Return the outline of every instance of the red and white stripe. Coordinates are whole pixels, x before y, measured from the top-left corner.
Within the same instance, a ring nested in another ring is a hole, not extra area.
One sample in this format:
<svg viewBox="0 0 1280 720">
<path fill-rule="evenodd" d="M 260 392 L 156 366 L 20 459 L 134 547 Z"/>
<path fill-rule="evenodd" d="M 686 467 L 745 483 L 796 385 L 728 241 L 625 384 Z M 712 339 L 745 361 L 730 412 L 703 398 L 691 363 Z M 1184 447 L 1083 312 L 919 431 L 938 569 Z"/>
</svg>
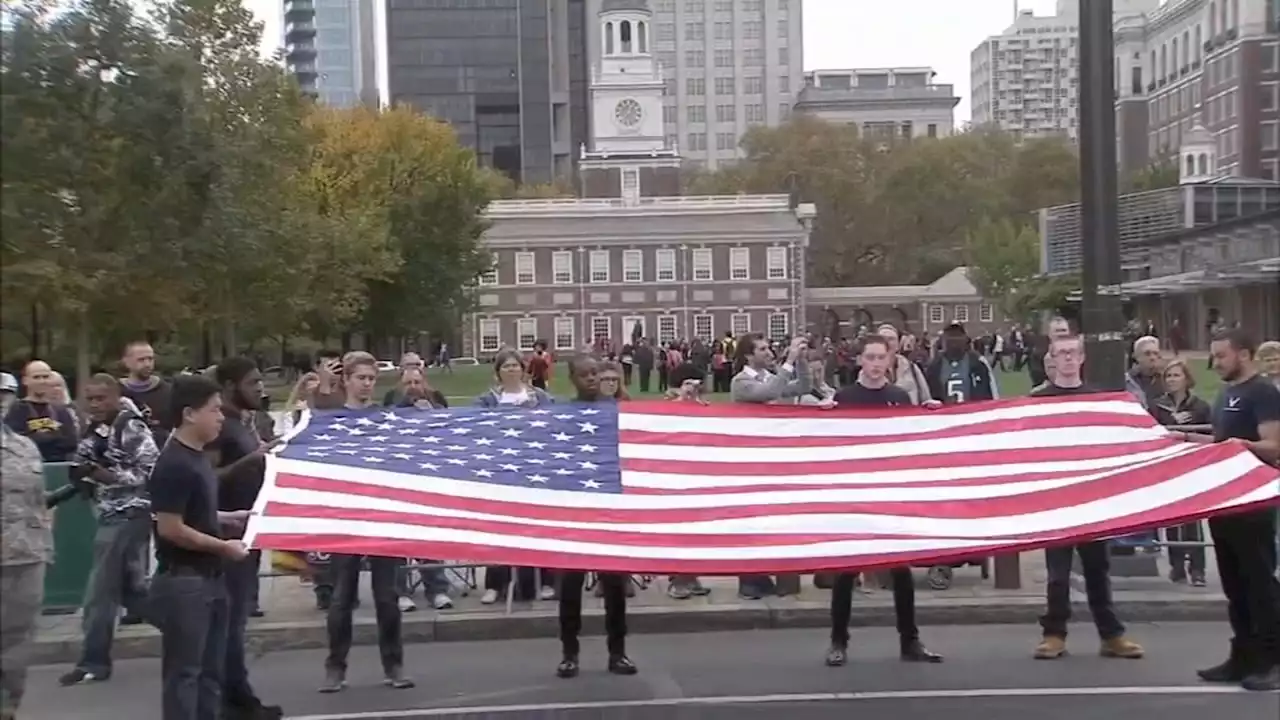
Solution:
<svg viewBox="0 0 1280 720">
<path fill-rule="evenodd" d="M 475 562 L 630 572 L 749 573 L 924 564 L 1125 533 L 1280 502 L 1280 471 L 1261 463 L 1238 442 L 1194 446 L 1174 440 L 1127 394 L 1020 400 L 939 409 L 824 411 L 808 408 L 639 402 L 621 404 L 618 447 L 625 493 L 605 494 L 511 487 L 270 457 L 267 482 L 248 530 L 255 548 L 464 559 Z"/>
</svg>

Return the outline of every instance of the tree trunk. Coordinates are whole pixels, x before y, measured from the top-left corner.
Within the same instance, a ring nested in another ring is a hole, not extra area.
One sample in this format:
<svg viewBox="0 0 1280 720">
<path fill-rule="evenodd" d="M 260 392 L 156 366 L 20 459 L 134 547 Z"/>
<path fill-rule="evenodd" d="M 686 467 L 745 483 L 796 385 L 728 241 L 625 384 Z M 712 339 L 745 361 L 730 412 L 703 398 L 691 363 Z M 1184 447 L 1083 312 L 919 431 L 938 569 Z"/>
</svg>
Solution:
<svg viewBox="0 0 1280 720">
<path fill-rule="evenodd" d="M 224 322 L 223 331 L 223 344 L 224 346 L 223 357 L 230 357 L 238 354 L 238 347 L 236 335 L 236 329 L 234 321 L 229 314 Z"/>
<path fill-rule="evenodd" d="M 90 366 L 91 359 L 89 319 L 87 312 L 80 312 L 75 321 L 75 374 L 78 399 L 83 397 L 84 390 L 87 386 L 91 371 Z"/>
</svg>

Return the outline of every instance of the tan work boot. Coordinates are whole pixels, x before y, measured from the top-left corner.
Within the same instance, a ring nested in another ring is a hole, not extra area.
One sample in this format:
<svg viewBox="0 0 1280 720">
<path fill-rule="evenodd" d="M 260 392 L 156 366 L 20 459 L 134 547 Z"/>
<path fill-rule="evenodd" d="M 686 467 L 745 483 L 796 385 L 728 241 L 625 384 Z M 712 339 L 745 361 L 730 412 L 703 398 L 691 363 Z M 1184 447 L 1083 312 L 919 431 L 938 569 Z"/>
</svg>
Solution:
<svg viewBox="0 0 1280 720">
<path fill-rule="evenodd" d="M 1144 657 L 1144 650 L 1142 646 L 1123 636 L 1102 640 L 1100 648 L 1100 655 L 1104 657 L 1130 659 L 1138 659 Z"/>
<path fill-rule="evenodd" d="M 1035 649 L 1034 656 L 1037 659 L 1058 659 L 1067 654 L 1066 643 L 1065 638 L 1057 636 L 1046 635 Z"/>
</svg>

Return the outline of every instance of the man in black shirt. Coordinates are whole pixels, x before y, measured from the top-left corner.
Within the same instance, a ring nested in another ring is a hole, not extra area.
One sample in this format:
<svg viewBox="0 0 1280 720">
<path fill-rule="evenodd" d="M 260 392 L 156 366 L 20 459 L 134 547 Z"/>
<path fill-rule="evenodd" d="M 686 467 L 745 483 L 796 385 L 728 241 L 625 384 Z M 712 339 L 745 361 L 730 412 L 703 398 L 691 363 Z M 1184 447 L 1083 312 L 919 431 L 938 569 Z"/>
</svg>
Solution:
<svg viewBox="0 0 1280 720">
<path fill-rule="evenodd" d="M 220 717 L 228 619 L 228 603 L 223 575 L 226 562 L 242 562 L 249 554 L 241 540 L 220 538 L 222 527 L 243 526 L 249 512 L 222 513 L 217 510 L 218 480 L 203 450 L 219 436 L 223 420 L 220 389 L 212 380 L 198 376 L 180 377 L 172 386 L 170 411 L 178 424 L 159 456 L 147 483 L 155 520 L 156 571 L 151 583 L 151 608 L 162 634 L 162 720 L 203 720 Z"/>
<path fill-rule="evenodd" d="M 1109 553 L 1106 540 L 1100 540 L 1046 549 L 1047 582 L 1046 587 L 1047 610 L 1041 621 L 1044 637 L 1033 653 L 1037 659 L 1058 659 L 1066 654 L 1067 624 L 1071 618 L 1070 581 L 1074 553 L 1079 555 L 1084 577 L 1088 604 L 1102 642 L 1100 654 L 1105 657 L 1138 659 L 1144 655 L 1143 647 L 1125 637 L 1125 628 L 1115 613 L 1109 577 Z M 1083 340 L 1078 336 L 1061 334 L 1050 339 L 1046 363 L 1053 369 L 1046 384 L 1032 391 L 1032 397 L 1046 397 L 1087 394 L 1098 392 L 1083 382 L 1082 373 L 1085 356 Z"/>
<path fill-rule="evenodd" d="M 885 339 L 877 334 L 864 338 L 859 360 L 860 371 L 855 382 L 840 389 L 834 397 L 837 407 L 909 407 L 914 405 L 908 393 L 888 380 L 888 370 L 891 362 L 896 362 Z M 900 656 L 903 661 L 937 663 L 942 662 L 942 656 L 927 649 L 919 640 L 919 632 L 915 619 L 915 588 L 910 568 L 901 567 L 891 570 L 896 621 L 900 639 Z M 848 630 L 855 579 L 853 572 L 843 572 L 835 579 L 831 600 L 831 644 L 825 663 L 832 667 L 842 666 L 847 662 Z M 936 408 L 942 405 L 936 401 L 929 401 L 924 407 Z"/>
<path fill-rule="evenodd" d="M 1234 635 L 1228 659 L 1217 666 L 1197 672 L 1205 681 L 1239 683 L 1247 689 L 1263 691 L 1280 689 L 1280 582 L 1276 577 L 1276 512 L 1274 507 L 1209 519 L 1220 578 L 1228 603 L 1228 614 Z M 1266 464 L 1280 463 L 1280 391 L 1257 371 L 1255 360 L 1256 343 L 1241 330 L 1227 330 L 1215 336 L 1210 347 L 1213 365 L 1226 384 L 1213 407 L 1213 436 L 1179 433 L 1190 442 L 1220 442 L 1231 439 L 1241 440 Z"/>
<path fill-rule="evenodd" d="M 330 567 L 334 584 L 334 593 L 327 617 L 329 652 L 326 662 L 326 678 L 319 692 L 334 693 L 344 690 L 348 656 L 352 643 L 352 614 L 358 594 L 358 583 L 365 558 L 357 555 L 336 555 L 331 556 Z M 414 688 L 414 682 L 405 676 L 403 669 L 403 647 L 401 633 L 401 611 L 398 605 L 398 577 L 404 563 L 402 558 L 367 557 L 375 606 L 378 642 L 384 674 L 384 684 L 395 689 Z M 361 410 L 374 407 L 373 394 L 378 377 L 377 360 L 367 352 L 351 352 L 344 357 L 343 371 L 346 410 Z"/>
<path fill-rule="evenodd" d="M 262 375 L 254 363 L 243 357 L 232 357 L 216 365 L 216 380 L 221 387 L 223 422 L 219 437 L 205 449 L 218 477 L 218 510 L 231 512 L 252 510 L 265 476 L 265 455 L 276 443 L 263 441 L 254 424 L 263 391 Z M 261 560 L 261 552 L 251 551 L 245 560 L 227 564 L 225 570 L 229 613 L 223 699 L 227 709 L 226 717 L 252 719 L 280 718 L 283 714 L 279 706 L 264 706 L 250 685 L 245 657 L 245 634 L 247 622 L 254 605 L 255 587 Z"/>
<path fill-rule="evenodd" d="M 635 675 L 639 670 L 625 652 L 626 624 L 626 596 L 630 576 L 618 573 L 597 573 L 597 581 L 602 589 L 605 609 L 605 626 L 609 658 L 607 668 L 610 673 L 621 675 Z M 572 678 L 579 674 L 579 637 L 582 625 L 582 602 L 585 573 L 581 571 L 564 571 L 560 574 L 559 627 L 563 658 L 556 670 L 557 677 Z M 570 360 L 568 367 L 570 378 L 577 392 L 576 401 L 582 403 L 611 401 L 599 395 L 598 364 L 594 358 L 583 356 Z"/>
</svg>

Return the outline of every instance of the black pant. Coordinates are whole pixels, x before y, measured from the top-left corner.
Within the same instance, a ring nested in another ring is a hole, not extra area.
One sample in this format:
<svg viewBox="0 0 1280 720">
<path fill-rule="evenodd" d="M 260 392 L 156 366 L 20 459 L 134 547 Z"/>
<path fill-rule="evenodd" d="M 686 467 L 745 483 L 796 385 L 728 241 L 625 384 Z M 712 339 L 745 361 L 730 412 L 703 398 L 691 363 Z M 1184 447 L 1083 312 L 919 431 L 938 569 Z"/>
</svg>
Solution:
<svg viewBox="0 0 1280 720">
<path fill-rule="evenodd" d="M 516 574 L 516 581 L 514 591 L 514 600 L 531 600 L 536 598 L 539 588 L 535 587 L 535 569 L 526 567 L 514 568 L 507 566 L 486 566 L 484 570 L 484 589 L 497 591 L 504 597 L 510 584 L 513 570 Z M 542 568 L 539 573 L 541 585 L 545 587 L 555 587 L 556 570 Z"/>
<path fill-rule="evenodd" d="M 918 640 L 919 632 L 915 618 L 915 590 L 910 568 L 896 568 L 891 571 L 896 624 L 902 646 Z M 852 604 L 856 575 L 848 572 L 837 574 L 831 596 L 831 641 L 833 646 L 847 648 L 849 640 L 849 624 L 852 612 Z"/>
<path fill-rule="evenodd" d="M 1274 577 L 1277 565 L 1276 542 L 1276 510 L 1268 509 L 1210 519 L 1209 525 L 1224 593 L 1228 600 L 1229 620 L 1234 634 L 1233 645 L 1239 658 L 1249 665 L 1263 668 L 1280 663 L 1280 582 Z"/>
<path fill-rule="evenodd" d="M 664 365 L 658 367 L 657 371 L 658 375 L 658 391 L 663 392 L 668 389 L 668 368 Z"/>
<path fill-rule="evenodd" d="M 257 696 L 249 680 L 245 647 L 247 622 L 254 605 L 253 597 L 259 569 L 260 554 L 250 553 L 249 557 L 242 561 L 226 563 L 224 572 L 228 603 L 228 621 L 223 684 L 223 695 L 226 702 L 233 705 L 250 705 Z"/>
<path fill-rule="evenodd" d="M 531 382 L 532 386 L 538 389 L 546 390 L 548 386 L 544 377 L 534 377 Z"/>
<path fill-rule="evenodd" d="M 1084 578 L 1088 604 L 1100 637 L 1105 640 L 1124 636 L 1125 629 L 1115 613 L 1110 585 L 1108 548 L 1105 540 L 1046 549 L 1047 583 L 1046 587 L 1047 610 L 1040 620 L 1044 635 L 1065 638 L 1067 634 L 1067 625 L 1072 616 L 1070 580 L 1074 554 L 1078 553 Z"/>
<path fill-rule="evenodd" d="M 559 623 L 563 654 L 567 657 L 577 657 L 580 651 L 579 637 L 582 625 L 582 608 L 585 573 L 580 571 L 562 571 L 559 601 Z M 605 625 L 608 653 L 612 655 L 625 655 L 626 621 L 626 591 L 630 579 L 628 575 L 611 573 L 598 573 L 597 580 L 602 587 L 605 610 Z"/>
<path fill-rule="evenodd" d="M 651 377 L 653 367 L 641 365 L 638 371 L 639 387 L 640 393 L 648 393 L 650 389 Z"/>
<path fill-rule="evenodd" d="M 222 717 L 223 689 L 228 618 L 228 606 L 225 581 L 220 575 L 197 572 L 187 568 L 171 568 L 155 575 L 151 585 L 151 608 L 162 636 L 162 719 L 167 720 L 213 720 Z"/>
<path fill-rule="evenodd" d="M 629 387 L 632 381 L 633 369 L 633 363 L 622 363 L 623 377 L 623 383 L 625 387 Z"/>
<path fill-rule="evenodd" d="M 1189 562 L 1191 576 L 1203 578 L 1206 568 L 1206 549 L 1202 546 L 1178 546 L 1170 545 L 1168 550 L 1169 560 L 1173 570 L 1173 578 L 1178 579 L 1185 577 L 1187 571 L 1186 566 Z M 1200 522 L 1192 522 L 1180 526 L 1168 528 L 1165 533 L 1169 542 L 1203 542 Z"/>
<path fill-rule="evenodd" d="M 398 605 L 397 576 L 402 570 L 404 562 L 403 558 L 368 557 L 375 608 L 379 649 L 384 671 L 389 672 L 403 666 L 403 649 L 401 635 L 401 615 Z M 334 594 L 327 618 L 329 653 L 326 663 L 326 669 L 346 671 L 347 659 L 352 643 L 352 613 L 358 593 L 358 581 L 361 573 L 362 556 L 336 555 L 331 556 L 330 569 L 334 585 Z"/>
</svg>

